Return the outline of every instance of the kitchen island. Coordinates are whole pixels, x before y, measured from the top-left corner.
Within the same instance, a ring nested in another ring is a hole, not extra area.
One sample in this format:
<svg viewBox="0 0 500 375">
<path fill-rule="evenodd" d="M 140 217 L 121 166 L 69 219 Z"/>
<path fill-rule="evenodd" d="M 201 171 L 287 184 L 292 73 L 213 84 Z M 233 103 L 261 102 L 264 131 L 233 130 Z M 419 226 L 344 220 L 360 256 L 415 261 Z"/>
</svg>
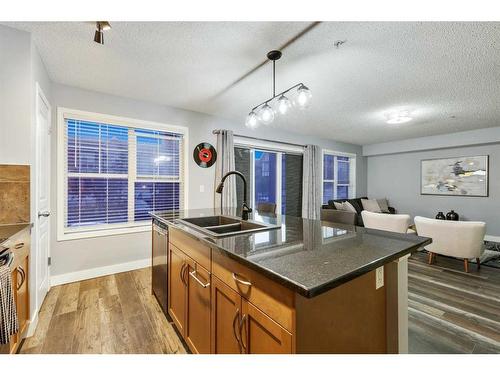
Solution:
<svg viewBox="0 0 500 375">
<path fill-rule="evenodd" d="M 250 231 L 242 229 L 237 233 L 223 233 L 222 228 L 230 227 L 238 215 L 237 209 L 227 210 L 217 234 L 211 235 L 203 228 L 194 226 L 192 218 L 220 218 L 220 209 L 157 212 L 152 213 L 153 221 L 166 227 L 168 270 L 165 282 L 168 286 L 167 313 L 193 353 L 407 353 L 407 256 L 432 241 L 427 238 L 287 216 L 251 214 L 247 227 L 261 223 L 263 227 Z"/>
</svg>

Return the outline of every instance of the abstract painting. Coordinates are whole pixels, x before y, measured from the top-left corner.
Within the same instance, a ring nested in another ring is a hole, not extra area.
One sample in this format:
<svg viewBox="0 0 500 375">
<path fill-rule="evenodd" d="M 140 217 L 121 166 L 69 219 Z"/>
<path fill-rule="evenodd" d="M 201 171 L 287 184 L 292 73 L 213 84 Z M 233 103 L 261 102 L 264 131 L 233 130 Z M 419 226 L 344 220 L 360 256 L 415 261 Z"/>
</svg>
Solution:
<svg viewBox="0 0 500 375">
<path fill-rule="evenodd" d="M 488 155 L 482 156 L 471 156 L 441 159 L 421 160 L 421 194 L 428 195 L 475 196 L 488 197 Z"/>
</svg>

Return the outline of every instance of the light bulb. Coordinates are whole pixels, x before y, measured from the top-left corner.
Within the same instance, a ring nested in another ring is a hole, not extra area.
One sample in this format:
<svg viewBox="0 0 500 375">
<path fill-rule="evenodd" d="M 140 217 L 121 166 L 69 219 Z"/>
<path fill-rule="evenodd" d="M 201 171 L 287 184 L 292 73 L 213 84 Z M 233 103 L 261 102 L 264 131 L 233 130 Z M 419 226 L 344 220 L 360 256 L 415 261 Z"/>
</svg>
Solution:
<svg viewBox="0 0 500 375">
<path fill-rule="evenodd" d="M 297 94 L 296 102 L 299 107 L 303 109 L 308 107 L 309 106 L 312 95 L 310 91 L 305 85 L 301 85 L 298 89 L 297 91 L 298 95 Z"/>
<path fill-rule="evenodd" d="M 291 103 L 289 99 L 283 95 L 281 95 L 277 102 L 277 108 L 279 113 L 283 115 L 284 115 L 287 113 L 291 106 Z"/>
<path fill-rule="evenodd" d="M 245 125 L 249 128 L 252 129 L 256 128 L 258 125 L 258 118 L 255 112 L 253 111 L 251 111 L 248 115 L 246 119 Z"/>
<path fill-rule="evenodd" d="M 259 115 L 260 119 L 263 123 L 267 125 L 273 122 L 275 116 L 274 113 L 273 109 L 266 103 L 265 105 L 260 108 Z"/>
</svg>

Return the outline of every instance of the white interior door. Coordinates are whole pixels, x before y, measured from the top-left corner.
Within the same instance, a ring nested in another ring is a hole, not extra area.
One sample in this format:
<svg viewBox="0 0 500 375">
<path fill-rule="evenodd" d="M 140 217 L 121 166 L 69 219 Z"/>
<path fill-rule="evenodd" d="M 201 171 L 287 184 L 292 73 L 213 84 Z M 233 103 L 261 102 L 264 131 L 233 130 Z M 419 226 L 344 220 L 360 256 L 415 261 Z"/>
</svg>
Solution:
<svg viewBox="0 0 500 375">
<path fill-rule="evenodd" d="M 35 218 L 36 234 L 36 276 L 37 308 L 40 307 L 49 289 L 49 242 L 50 234 L 49 230 L 50 222 L 50 134 L 50 116 L 51 112 L 50 105 L 45 96 L 37 84 L 36 113 L 36 197 L 37 217 Z"/>
</svg>

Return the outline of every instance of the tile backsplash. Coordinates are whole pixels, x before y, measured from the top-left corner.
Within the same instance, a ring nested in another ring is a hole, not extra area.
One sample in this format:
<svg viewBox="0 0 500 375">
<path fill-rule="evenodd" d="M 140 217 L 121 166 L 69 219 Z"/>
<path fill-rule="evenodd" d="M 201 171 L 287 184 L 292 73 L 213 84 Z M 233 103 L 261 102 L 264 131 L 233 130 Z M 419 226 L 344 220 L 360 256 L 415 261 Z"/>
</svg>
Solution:
<svg viewBox="0 0 500 375">
<path fill-rule="evenodd" d="M 30 165 L 10 165 L 0 164 L 0 224 L 25 223 L 30 221 Z"/>
</svg>

